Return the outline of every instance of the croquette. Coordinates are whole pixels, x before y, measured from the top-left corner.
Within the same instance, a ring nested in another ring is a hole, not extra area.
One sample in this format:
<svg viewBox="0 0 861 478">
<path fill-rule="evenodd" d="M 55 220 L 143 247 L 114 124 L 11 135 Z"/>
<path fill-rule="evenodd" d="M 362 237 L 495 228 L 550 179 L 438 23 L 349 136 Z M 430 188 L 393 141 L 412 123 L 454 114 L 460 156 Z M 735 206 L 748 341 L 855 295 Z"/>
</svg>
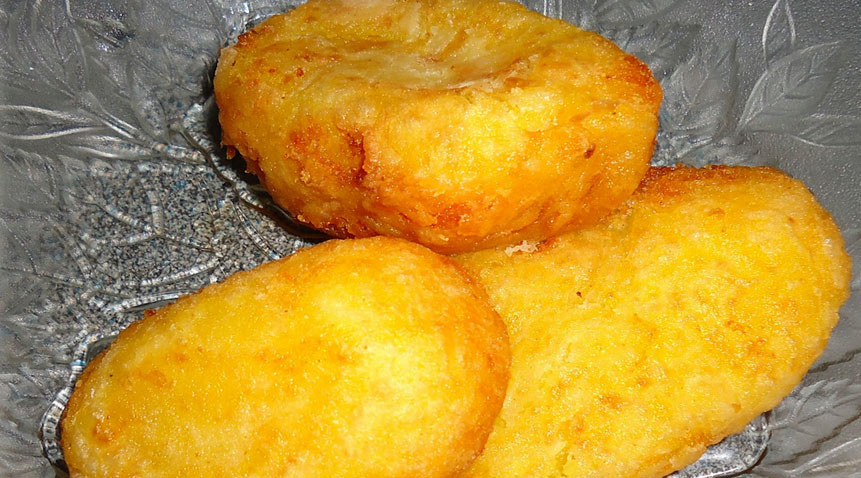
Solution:
<svg viewBox="0 0 861 478">
<path fill-rule="evenodd" d="M 240 36 L 237 43 L 221 51 L 213 83 L 225 147 L 240 153 L 275 201 L 300 221 L 335 237 L 398 236 L 440 252 L 457 253 L 528 240 L 538 240 L 597 221 L 620 205 L 633 192 L 647 170 L 653 149 L 662 90 L 646 65 L 597 34 L 531 11 L 516 2 L 489 0 L 312 0 L 285 14 L 276 15 Z"/>
<path fill-rule="evenodd" d="M 453 262 L 418 245 L 397 239 L 382 238 L 330 241 L 236 275 L 152 313 L 121 332 L 110 348 L 89 364 L 78 381 L 61 423 L 63 452 L 72 478 L 121 477 L 450 477 L 466 467 L 480 453 L 504 398 L 510 357 L 504 324 L 488 303 L 485 293 Z"/>
<path fill-rule="evenodd" d="M 695 461 L 708 446 L 741 429 L 756 416 L 772 408 L 796 386 L 823 349 L 849 291 L 850 263 L 837 226 L 802 183 L 768 168 L 719 167 L 699 168 L 654 168 L 627 204 L 597 225 L 550 240 L 466 254 L 456 258 L 482 283 L 508 328 L 512 352 L 511 377 L 507 397 L 485 450 L 464 477 L 620 477 L 633 478 L 662 477 Z"/>
</svg>

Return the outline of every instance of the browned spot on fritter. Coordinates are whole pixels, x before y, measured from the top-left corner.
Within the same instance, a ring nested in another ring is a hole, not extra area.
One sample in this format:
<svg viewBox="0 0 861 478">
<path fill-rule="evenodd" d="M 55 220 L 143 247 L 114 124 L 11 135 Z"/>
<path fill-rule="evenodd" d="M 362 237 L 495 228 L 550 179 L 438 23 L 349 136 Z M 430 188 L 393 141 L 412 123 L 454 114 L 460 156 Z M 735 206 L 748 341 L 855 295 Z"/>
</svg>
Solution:
<svg viewBox="0 0 861 478">
<path fill-rule="evenodd" d="M 539 243 L 537 247 L 537 252 L 542 252 L 550 249 L 554 247 L 558 240 L 558 236 L 554 236 L 544 240 Z M 579 291 L 578 294 L 579 296 Z"/>
<path fill-rule="evenodd" d="M 356 163 L 356 167 L 350 167 L 350 179 L 349 183 L 353 185 L 359 185 L 367 174 L 367 172 L 364 168 L 366 157 L 366 151 L 364 145 L 364 136 L 359 132 L 352 132 L 350 133 L 346 133 L 346 143 L 350 151 L 350 154 L 356 159 L 352 162 Z"/>
<path fill-rule="evenodd" d="M 97 418 L 92 430 L 92 436 L 98 443 L 109 444 L 122 432 L 122 422 L 113 418 L 109 415 Z"/>
<path fill-rule="evenodd" d="M 274 28 L 269 25 L 262 25 L 240 35 L 237 42 L 237 46 L 245 48 L 249 47 L 253 47 L 259 37 L 272 32 Z"/>
<path fill-rule="evenodd" d="M 241 48 L 250 47 L 254 44 L 254 38 L 257 34 L 255 30 L 251 30 L 244 33 L 239 36 L 236 46 Z"/>
<path fill-rule="evenodd" d="M 232 159 L 236 156 L 237 152 L 236 148 L 232 146 L 226 146 L 225 151 L 225 152 L 227 159 Z"/>
<path fill-rule="evenodd" d="M 471 209 L 469 205 L 460 203 L 449 204 L 442 212 L 436 214 L 437 225 L 441 227 L 451 227 L 460 224 L 464 218 L 469 216 Z"/>
<path fill-rule="evenodd" d="M 623 401 L 618 395 L 612 394 L 606 394 L 599 397 L 600 403 L 609 408 L 613 410 L 620 410 L 623 405 Z"/>
<path fill-rule="evenodd" d="M 148 370 L 150 371 L 139 372 L 139 377 L 155 386 L 156 388 L 165 389 L 170 387 L 172 383 L 167 377 L 163 371 L 157 370 Z"/>
<path fill-rule="evenodd" d="M 573 435 L 578 435 L 582 433 L 586 428 L 586 424 L 583 418 L 579 416 L 575 416 L 575 417 L 567 421 L 565 429 L 569 431 Z"/>
<path fill-rule="evenodd" d="M 743 334 L 748 332 L 750 329 L 750 327 L 735 320 L 727 320 L 725 323 L 726 328 Z"/>
<path fill-rule="evenodd" d="M 595 145 L 590 143 L 584 153 L 584 157 L 588 159 L 589 158 L 591 158 L 594 153 L 595 149 Z"/>
</svg>

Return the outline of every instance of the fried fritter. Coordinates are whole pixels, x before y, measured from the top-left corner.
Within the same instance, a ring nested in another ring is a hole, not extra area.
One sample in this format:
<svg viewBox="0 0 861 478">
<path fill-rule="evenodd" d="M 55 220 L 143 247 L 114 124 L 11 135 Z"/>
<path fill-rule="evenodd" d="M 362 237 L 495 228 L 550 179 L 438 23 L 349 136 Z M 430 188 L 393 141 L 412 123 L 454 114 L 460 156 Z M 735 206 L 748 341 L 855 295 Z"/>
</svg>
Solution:
<svg viewBox="0 0 861 478">
<path fill-rule="evenodd" d="M 823 349 L 848 293 L 850 266 L 837 226 L 800 182 L 768 168 L 714 167 L 705 169 L 653 169 L 627 205 L 595 226 L 541 243 L 465 254 L 457 259 L 480 280 L 508 326 L 512 350 L 511 380 L 505 403 L 484 451 L 465 477 L 662 477 L 695 461 L 706 447 L 741 429 L 757 415 L 774 407 L 799 381 Z"/>
<path fill-rule="evenodd" d="M 465 468 L 480 452 L 505 395 L 509 354 L 505 325 L 492 309 L 483 291 L 456 264 L 418 245 L 388 238 L 328 242 L 232 277 L 148 315 L 122 332 L 110 348 L 87 367 L 77 384 L 62 421 L 62 449 L 72 477 L 431 477 L 448 477 Z"/>
<path fill-rule="evenodd" d="M 646 172 L 653 149 L 662 91 L 647 66 L 598 35 L 530 11 L 517 3 L 493 0 L 312 0 L 286 14 L 275 16 L 241 36 L 237 44 L 221 51 L 214 82 L 224 145 L 238 150 L 276 201 L 303 222 L 337 237 L 361 237 L 379 234 L 405 238 L 445 253 L 464 252 L 527 239 L 539 240 L 576 226 L 595 222 L 626 200 Z"/>
</svg>

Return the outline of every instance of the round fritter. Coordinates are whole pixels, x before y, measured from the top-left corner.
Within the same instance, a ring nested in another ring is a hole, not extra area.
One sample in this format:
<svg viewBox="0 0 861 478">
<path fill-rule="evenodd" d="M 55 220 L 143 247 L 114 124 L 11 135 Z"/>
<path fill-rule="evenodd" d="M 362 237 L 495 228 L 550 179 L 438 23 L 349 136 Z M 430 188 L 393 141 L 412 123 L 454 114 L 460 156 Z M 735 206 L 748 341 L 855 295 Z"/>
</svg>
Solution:
<svg viewBox="0 0 861 478">
<path fill-rule="evenodd" d="M 504 324 L 491 308 L 483 291 L 454 263 L 418 245 L 387 237 L 347 241 L 331 241 L 232 277 L 148 315 L 122 332 L 110 348 L 87 367 L 77 384 L 62 421 L 62 449 L 72 477 L 448 477 L 465 468 L 481 451 L 504 398 L 510 354 Z"/>
<path fill-rule="evenodd" d="M 241 36 L 237 44 L 222 51 L 214 80 L 224 145 L 239 151 L 276 201 L 303 222 L 337 237 L 361 237 L 379 234 L 406 238 L 447 254 L 531 239 L 541 239 L 578 225 L 595 222 L 625 201 L 645 174 L 653 149 L 662 90 L 646 66 L 601 36 L 530 11 L 517 3 L 494 0 L 312 0 L 287 14 L 275 16 Z"/>
<path fill-rule="evenodd" d="M 697 169 L 654 169 L 626 207 L 593 227 L 538 244 L 466 254 L 458 259 L 483 285 L 508 326 L 512 350 L 511 381 L 503 408 L 483 454 L 465 475 L 471 477 L 661 477 L 696 460 L 706 447 L 741 429 L 757 415 L 774 407 L 799 381 L 824 348 L 841 306 L 848 296 L 850 265 L 837 227 L 802 184 L 772 169 L 724 168 Z"/>
</svg>

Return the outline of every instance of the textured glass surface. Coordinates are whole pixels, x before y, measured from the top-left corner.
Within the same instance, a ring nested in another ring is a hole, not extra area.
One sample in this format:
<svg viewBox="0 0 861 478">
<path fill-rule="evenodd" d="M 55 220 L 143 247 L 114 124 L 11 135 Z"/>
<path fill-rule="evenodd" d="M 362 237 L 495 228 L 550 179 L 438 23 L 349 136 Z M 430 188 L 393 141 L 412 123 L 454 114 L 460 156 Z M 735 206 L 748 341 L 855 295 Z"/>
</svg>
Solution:
<svg viewBox="0 0 861 478">
<path fill-rule="evenodd" d="M 142 312 L 235 272 L 284 255 L 314 240 L 272 205 L 256 183 L 217 146 L 219 135 L 211 93 L 211 78 L 219 47 L 232 42 L 249 24 L 290 7 L 291 1 L 141 0 L 24 1 L 0 0 L 0 476 L 49 477 L 56 473 L 41 449 L 58 461 L 54 428 L 71 380 L 98 347 Z M 711 476 L 812 477 L 861 476 L 861 153 L 861 36 L 857 27 L 861 6 L 856 0 L 823 2 L 650 0 L 528 0 L 529 7 L 605 34 L 652 66 L 665 91 L 655 164 L 770 164 L 804 180 L 839 223 L 854 261 L 852 295 L 826 352 L 795 392 L 768 415 L 713 449 L 701 461 L 676 475 L 686 478 Z"/>
</svg>

